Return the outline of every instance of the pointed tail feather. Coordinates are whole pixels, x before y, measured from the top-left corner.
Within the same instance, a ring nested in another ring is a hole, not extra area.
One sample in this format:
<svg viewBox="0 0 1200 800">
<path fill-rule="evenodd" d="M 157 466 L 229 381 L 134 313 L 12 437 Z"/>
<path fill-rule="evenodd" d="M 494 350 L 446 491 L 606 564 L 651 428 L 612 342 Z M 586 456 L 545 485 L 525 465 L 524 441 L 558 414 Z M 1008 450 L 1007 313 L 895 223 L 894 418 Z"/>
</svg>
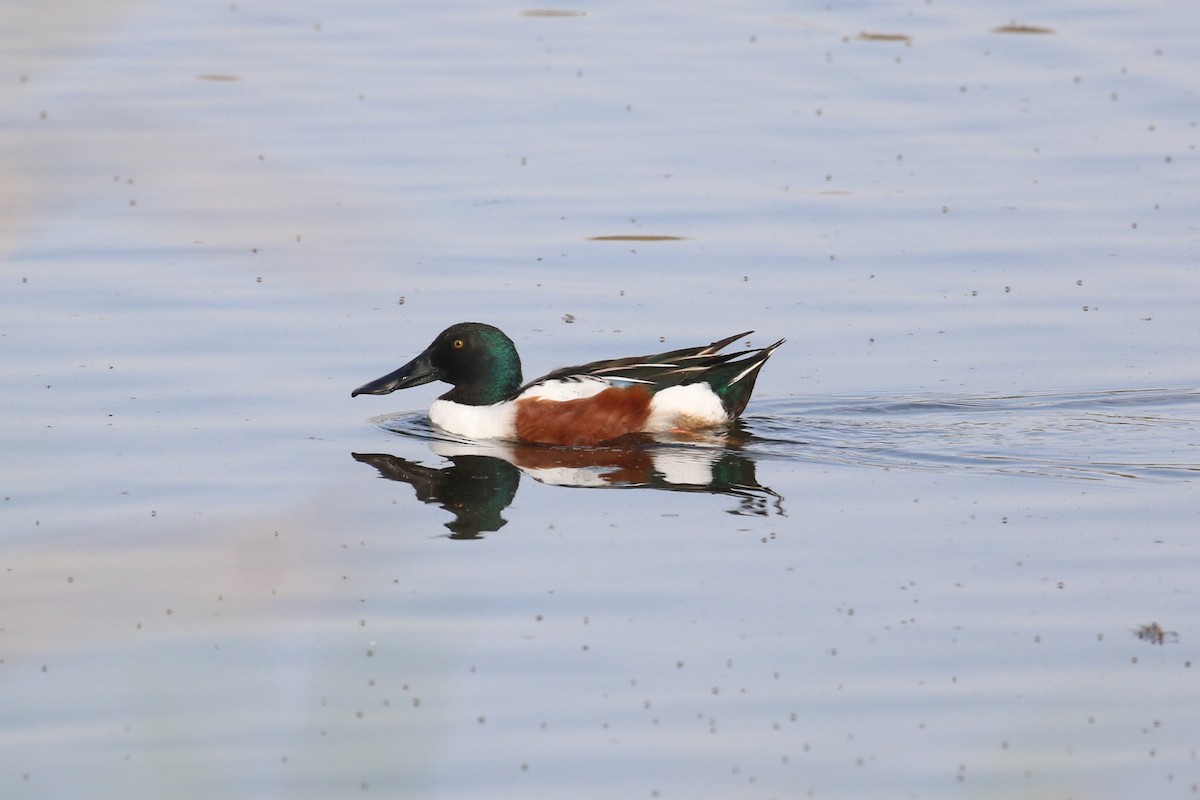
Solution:
<svg viewBox="0 0 1200 800">
<path fill-rule="evenodd" d="M 709 382 L 715 392 L 720 398 L 730 420 L 737 418 L 743 412 L 749 401 L 760 370 L 775 350 L 784 343 L 785 339 L 780 339 L 774 343 L 755 351 L 745 351 L 753 353 L 751 357 L 723 365 L 715 369 Z"/>
</svg>

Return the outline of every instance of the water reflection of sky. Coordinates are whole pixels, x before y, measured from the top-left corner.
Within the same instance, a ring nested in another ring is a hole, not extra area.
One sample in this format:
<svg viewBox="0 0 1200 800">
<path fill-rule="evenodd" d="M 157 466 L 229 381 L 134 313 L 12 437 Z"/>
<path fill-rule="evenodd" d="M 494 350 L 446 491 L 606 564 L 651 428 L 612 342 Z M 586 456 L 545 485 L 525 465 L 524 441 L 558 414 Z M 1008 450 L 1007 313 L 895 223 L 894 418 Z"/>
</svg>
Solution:
<svg viewBox="0 0 1200 800">
<path fill-rule="evenodd" d="M 1000 16 L 992 5 L 753 7 L 615 5 L 548 10 L 465 4 L 63 4 L 15 8 L 0 29 L 0 253 L 0 420 L 0 705 L 0 796 L 564 796 L 587 786 L 590 796 L 1190 796 L 1197 782 L 1195 665 L 1196 285 L 1196 11 L 1171 2 L 1108 8 L 1073 2 Z M 351 401 L 348 390 L 411 356 L 449 322 L 474 318 L 498 324 L 516 340 L 529 376 L 561 365 L 700 342 L 753 326 L 764 343 L 783 336 L 736 438 L 707 443 L 647 443 L 616 454 L 448 450 L 423 420 L 433 389 Z"/>
</svg>

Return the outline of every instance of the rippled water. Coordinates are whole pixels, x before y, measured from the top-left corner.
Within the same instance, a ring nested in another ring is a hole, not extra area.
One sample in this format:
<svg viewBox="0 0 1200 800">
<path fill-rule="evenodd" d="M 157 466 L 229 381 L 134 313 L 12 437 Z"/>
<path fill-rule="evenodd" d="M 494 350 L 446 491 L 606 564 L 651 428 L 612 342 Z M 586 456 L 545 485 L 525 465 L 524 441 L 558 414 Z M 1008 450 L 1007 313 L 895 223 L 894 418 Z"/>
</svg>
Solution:
<svg viewBox="0 0 1200 800">
<path fill-rule="evenodd" d="M 1200 392 L 1193 388 L 1128 390 L 993 397 L 820 398 L 786 405 L 754 428 L 764 440 L 763 452 L 819 462 L 938 471 L 959 469 L 993 473 L 1096 480 L 1145 479 L 1190 482 L 1196 479 L 1199 443 L 1189 437 L 1200 422 Z"/>
<path fill-rule="evenodd" d="M 984 3 L 757 5 L 611 3 L 603 7 L 523 8 L 474 3 L 168 4 L 145 2 L 13 6 L 0 27 L 0 383 L 0 798 L 157 797 L 1196 797 L 1200 783 L 1196 597 L 1200 410 L 1196 9 L 1185 3 L 1062 3 L 1012 10 Z M 743 420 L 726 430 L 577 450 L 456 441 L 428 425 L 433 387 L 351 400 L 351 389 L 409 359 L 449 322 L 492 321 L 515 338 L 529 379 L 560 365 L 692 345 L 752 327 L 757 345 L 782 337 Z"/>
</svg>

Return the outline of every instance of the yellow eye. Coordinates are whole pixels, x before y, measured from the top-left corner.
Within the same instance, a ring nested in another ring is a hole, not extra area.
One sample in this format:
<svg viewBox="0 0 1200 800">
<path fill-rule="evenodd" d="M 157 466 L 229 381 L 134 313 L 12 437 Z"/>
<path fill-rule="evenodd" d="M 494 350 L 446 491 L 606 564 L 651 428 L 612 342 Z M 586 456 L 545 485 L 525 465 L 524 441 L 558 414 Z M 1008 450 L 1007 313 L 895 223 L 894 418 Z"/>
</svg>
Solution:
<svg viewBox="0 0 1200 800">
<path fill-rule="evenodd" d="M 461 339 L 455 339 L 452 343 L 452 347 L 455 349 L 462 349 L 464 346 L 464 341 Z"/>
</svg>

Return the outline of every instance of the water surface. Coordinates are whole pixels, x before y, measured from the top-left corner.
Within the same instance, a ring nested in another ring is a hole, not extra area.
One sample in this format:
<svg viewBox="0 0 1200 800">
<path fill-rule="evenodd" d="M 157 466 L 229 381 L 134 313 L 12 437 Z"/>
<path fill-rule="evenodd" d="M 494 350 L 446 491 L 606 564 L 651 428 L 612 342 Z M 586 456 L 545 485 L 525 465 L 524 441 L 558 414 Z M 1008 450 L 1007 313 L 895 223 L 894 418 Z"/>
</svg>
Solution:
<svg viewBox="0 0 1200 800">
<path fill-rule="evenodd" d="M 105 4 L 14 8 L 1 28 L 0 415 L 0 793 L 5 797 L 566 797 L 961 797 L 1194 797 L 1200 785 L 1196 600 L 1200 398 L 1197 243 L 1197 12 L 1187 3 L 1061 4 L 1016 10 L 973 4 L 499 6 L 479 3 Z M 517 341 L 529 379 L 560 365 L 698 344 L 753 327 L 756 345 L 788 337 L 764 371 L 743 422 L 709 435 L 571 452 L 456 441 L 432 429 L 424 413 L 436 388 L 351 400 L 349 390 L 411 358 L 445 325 L 470 318 L 498 324 Z"/>
</svg>

